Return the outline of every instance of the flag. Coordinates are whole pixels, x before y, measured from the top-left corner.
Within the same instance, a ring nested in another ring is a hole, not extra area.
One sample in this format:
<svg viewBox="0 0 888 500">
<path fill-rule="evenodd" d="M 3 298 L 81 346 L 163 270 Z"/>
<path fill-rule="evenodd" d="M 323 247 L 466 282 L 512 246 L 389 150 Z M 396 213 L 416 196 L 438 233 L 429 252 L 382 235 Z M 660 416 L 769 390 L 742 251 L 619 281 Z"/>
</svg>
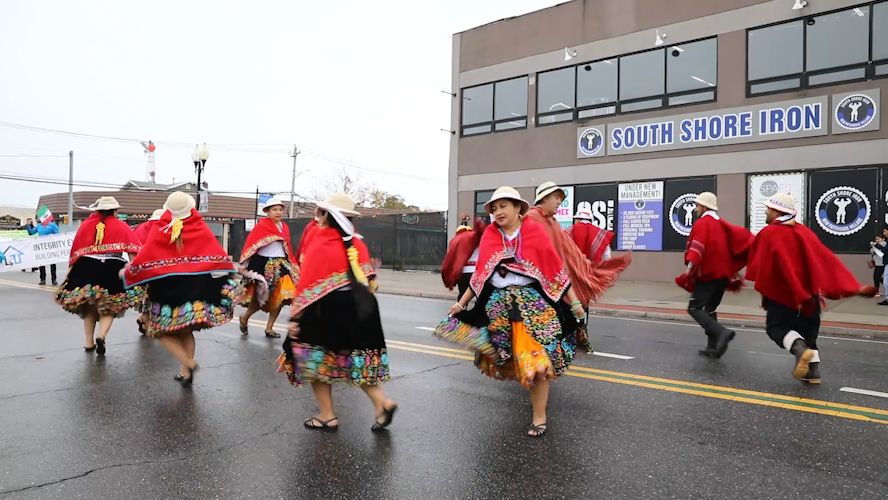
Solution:
<svg viewBox="0 0 888 500">
<path fill-rule="evenodd" d="M 41 206 L 37 212 L 37 218 L 40 223 L 45 226 L 54 221 L 53 215 L 49 209 L 45 206 Z"/>
</svg>

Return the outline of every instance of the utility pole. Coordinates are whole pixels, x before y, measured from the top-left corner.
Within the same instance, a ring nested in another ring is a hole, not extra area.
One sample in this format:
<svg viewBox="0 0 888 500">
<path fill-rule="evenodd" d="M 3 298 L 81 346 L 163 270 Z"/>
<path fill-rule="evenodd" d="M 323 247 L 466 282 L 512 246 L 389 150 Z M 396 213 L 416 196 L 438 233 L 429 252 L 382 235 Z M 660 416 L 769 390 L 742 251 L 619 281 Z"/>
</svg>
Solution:
<svg viewBox="0 0 888 500">
<path fill-rule="evenodd" d="M 294 217 L 295 184 L 296 174 L 296 168 L 297 156 L 302 152 L 298 150 L 296 145 L 294 144 L 292 153 L 290 155 L 293 159 L 293 163 L 291 183 L 290 199 L 289 214 L 289 219 L 293 219 Z"/>
<path fill-rule="evenodd" d="M 68 222 L 69 228 L 73 226 L 73 183 L 74 153 L 72 149 L 68 154 L 69 158 L 69 169 L 68 192 L 68 207 L 67 205 Z"/>
</svg>

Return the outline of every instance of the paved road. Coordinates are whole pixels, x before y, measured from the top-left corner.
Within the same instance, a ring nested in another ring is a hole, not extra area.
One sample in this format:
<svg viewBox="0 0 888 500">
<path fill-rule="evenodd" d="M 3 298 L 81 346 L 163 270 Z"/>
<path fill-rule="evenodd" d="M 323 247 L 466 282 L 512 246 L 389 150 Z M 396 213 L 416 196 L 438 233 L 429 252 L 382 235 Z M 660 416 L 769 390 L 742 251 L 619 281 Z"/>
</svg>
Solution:
<svg viewBox="0 0 888 500">
<path fill-rule="evenodd" d="M 264 339 L 258 321 L 244 340 L 233 324 L 198 335 L 197 356 L 202 365 L 192 390 L 184 390 L 171 379 L 178 368 L 155 341 L 138 335 L 132 313 L 114 325 L 104 362 L 82 352 L 80 320 L 54 306 L 50 292 L 25 283 L 33 278 L 28 274 L 4 273 L 0 283 L 0 498 L 95 498 L 127 495 L 142 498 L 360 498 L 458 498 L 691 497 L 884 498 L 888 485 L 888 398 L 840 391 L 847 387 L 888 393 L 888 343 L 825 338 L 822 343 L 824 385 L 807 389 L 789 377 L 790 359 L 758 331 L 742 331 L 721 362 L 697 356 L 703 335 L 685 324 L 606 318 L 595 319 L 592 334 L 597 348 L 614 357 L 581 355 L 571 372 L 555 384 L 551 398 L 549 433 L 540 441 L 522 437 L 530 418 L 525 392 L 519 386 L 482 378 L 462 349 L 432 337 L 428 330 L 447 308 L 448 302 L 382 295 L 380 299 L 395 378 L 385 389 L 402 405 L 390 433 L 371 434 L 372 410 L 360 391 L 344 387 L 335 392 L 342 428 L 334 435 L 306 432 L 300 423 L 315 410 L 309 391 L 292 389 L 272 368 L 281 342 Z"/>
</svg>

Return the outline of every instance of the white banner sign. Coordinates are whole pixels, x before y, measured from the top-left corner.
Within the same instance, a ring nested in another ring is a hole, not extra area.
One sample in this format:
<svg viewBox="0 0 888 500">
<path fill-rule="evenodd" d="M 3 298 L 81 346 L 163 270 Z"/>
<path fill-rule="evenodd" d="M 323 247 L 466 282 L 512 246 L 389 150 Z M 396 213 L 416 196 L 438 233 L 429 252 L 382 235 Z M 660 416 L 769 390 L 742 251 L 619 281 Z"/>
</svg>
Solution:
<svg viewBox="0 0 888 500">
<path fill-rule="evenodd" d="M 74 238 L 76 233 L 65 233 L 53 235 L 0 241 L 0 272 L 13 271 L 67 262 L 69 257 Z"/>
<path fill-rule="evenodd" d="M 780 193 L 788 193 L 793 197 L 798 211 L 797 219 L 800 223 L 804 223 L 805 192 L 805 173 L 786 173 L 777 174 L 753 175 L 749 177 L 748 209 L 749 213 L 749 230 L 756 234 L 767 225 L 765 212 L 765 208 L 762 204 L 775 194 Z"/>
</svg>

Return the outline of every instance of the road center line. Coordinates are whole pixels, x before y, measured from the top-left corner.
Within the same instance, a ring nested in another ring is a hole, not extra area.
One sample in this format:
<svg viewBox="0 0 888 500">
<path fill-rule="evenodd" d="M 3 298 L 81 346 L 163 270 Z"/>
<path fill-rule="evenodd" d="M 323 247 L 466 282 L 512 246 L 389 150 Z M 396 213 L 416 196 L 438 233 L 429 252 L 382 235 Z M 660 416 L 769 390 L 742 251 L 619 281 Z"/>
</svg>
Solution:
<svg viewBox="0 0 888 500">
<path fill-rule="evenodd" d="M 850 387 L 842 387 L 839 391 L 864 395 L 884 398 L 888 398 L 888 393 L 876 391 L 861 389 Z"/>
</svg>

